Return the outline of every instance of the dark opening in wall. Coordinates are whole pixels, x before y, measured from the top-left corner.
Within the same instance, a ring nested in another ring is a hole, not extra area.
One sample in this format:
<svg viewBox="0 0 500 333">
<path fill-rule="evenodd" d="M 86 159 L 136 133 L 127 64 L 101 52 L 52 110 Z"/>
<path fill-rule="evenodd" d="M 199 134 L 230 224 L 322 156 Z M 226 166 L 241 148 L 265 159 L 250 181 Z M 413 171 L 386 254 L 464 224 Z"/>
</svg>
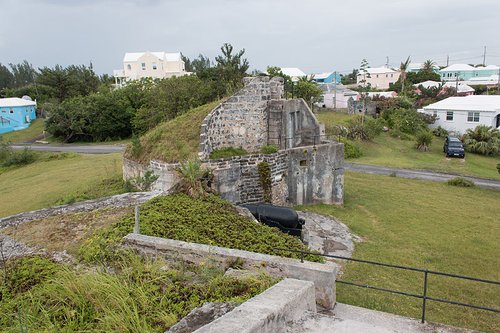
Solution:
<svg viewBox="0 0 500 333">
<path fill-rule="evenodd" d="M 299 165 L 302 167 L 306 167 L 308 164 L 307 160 L 300 160 Z"/>
</svg>

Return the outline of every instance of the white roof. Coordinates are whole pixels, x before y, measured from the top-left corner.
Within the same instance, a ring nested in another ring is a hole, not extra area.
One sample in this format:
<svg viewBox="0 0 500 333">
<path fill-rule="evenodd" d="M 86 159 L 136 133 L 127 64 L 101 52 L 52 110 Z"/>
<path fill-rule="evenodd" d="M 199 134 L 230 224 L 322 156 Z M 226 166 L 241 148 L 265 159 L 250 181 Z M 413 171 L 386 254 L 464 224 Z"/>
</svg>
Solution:
<svg viewBox="0 0 500 333">
<path fill-rule="evenodd" d="M 419 87 L 421 84 L 424 88 L 429 89 L 431 87 L 439 87 L 442 83 L 440 82 L 429 80 L 423 82 L 415 84 L 412 86 Z"/>
<path fill-rule="evenodd" d="M 312 74 L 314 75 L 314 79 L 325 79 L 332 75 L 334 73 L 332 72 L 323 72 L 325 73 Z"/>
<path fill-rule="evenodd" d="M 485 67 L 476 67 L 476 70 L 499 70 L 500 68 L 500 67 L 499 67 L 495 65 L 489 65 Z"/>
<path fill-rule="evenodd" d="M 453 64 L 445 68 L 441 69 L 441 71 L 473 71 L 477 69 L 467 64 Z"/>
<path fill-rule="evenodd" d="M 384 67 L 377 67 L 375 68 L 368 68 L 366 69 L 369 74 L 378 74 L 393 73 L 398 72 L 390 68 Z M 360 71 L 358 74 L 358 76 L 363 75 L 363 74 L 360 69 Z"/>
<path fill-rule="evenodd" d="M 456 88 L 458 93 L 463 93 L 474 92 L 475 90 L 475 89 L 464 83 L 460 82 L 459 81 L 458 86 L 457 88 L 456 82 L 448 82 L 444 84 L 444 87 L 449 88 Z"/>
<path fill-rule="evenodd" d="M 388 91 L 386 92 L 369 92 L 367 93 L 368 97 L 374 97 L 376 96 L 388 98 L 396 97 L 397 95 L 397 93 L 393 91 Z"/>
<path fill-rule="evenodd" d="M 423 108 L 425 110 L 454 110 L 461 111 L 459 110 L 470 111 L 479 111 L 496 112 L 500 111 L 500 95 L 469 95 L 471 96 L 459 97 L 450 97 L 441 101 L 429 105 Z"/>
<path fill-rule="evenodd" d="M 124 57 L 123 62 L 134 62 L 136 61 L 146 53 L 150 53 L 157 57 L 157 58 L 161 60 L 172 61 L 180 61 L 181 59 L 181 54 L 179 53 L 154 52 L 136 52 L 134 53 L 125 53 Z"/>
<path fill-rule="evenodd" d="M 36 102 L 20 98 L 15 97 L 13 98 L 0 98 L 0 107 L 10 107 L 29 106 L 36 106 Z"/>
<path fill-rule="evenodd" d="M 307 76 L 303 71 L 298 68 L 281 68 L 282 73 L 288 76 L 293 77 L 303 77 Z"/>
</svg>

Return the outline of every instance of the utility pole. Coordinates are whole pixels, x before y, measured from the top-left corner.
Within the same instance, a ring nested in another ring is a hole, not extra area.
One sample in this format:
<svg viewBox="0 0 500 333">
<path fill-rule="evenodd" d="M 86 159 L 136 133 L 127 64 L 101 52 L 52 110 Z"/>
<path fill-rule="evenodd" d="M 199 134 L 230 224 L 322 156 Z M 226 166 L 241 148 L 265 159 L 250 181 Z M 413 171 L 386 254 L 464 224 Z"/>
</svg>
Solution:
<svg viewBox="0 0 500 333">
<path fill-rule="evenodd" d="M 386 56 L 386 67 L 389 68 L 389 56 Z"/>
<path fill-rule="evenodd" d="M 337 97 L 336 99 L 337 93 L 337 73 L 335 70 L 334 75 L 334 98 L 333 102 L 334 106 L 334 110 L 338 109 L 336 107 L 336 103 Z"/>
<path fill-rule="evenodd" d="M 459 82 L 459 77 L 457 74 L 456 81 L 456 96 L 458 96 L 458 84 L 459 86 L 458 80 Z"/>
<path fill-rule="evenodd" d="M 446 67 L 450 66 L 449 65 L 449 55 L 447 55 Z"/>
<path fill-rule="evenodd" d="M 486 55 L 486 46 L 484 46 L 483 59 L 483 66 L 487 66 L 485 65 Z"/>
<path fill-rule="evenodd" d="M 499 68 L 498 77 L 497 91 L 497 95 L 498 93 L 500 96 L 500 70 Z"/>
</svg>

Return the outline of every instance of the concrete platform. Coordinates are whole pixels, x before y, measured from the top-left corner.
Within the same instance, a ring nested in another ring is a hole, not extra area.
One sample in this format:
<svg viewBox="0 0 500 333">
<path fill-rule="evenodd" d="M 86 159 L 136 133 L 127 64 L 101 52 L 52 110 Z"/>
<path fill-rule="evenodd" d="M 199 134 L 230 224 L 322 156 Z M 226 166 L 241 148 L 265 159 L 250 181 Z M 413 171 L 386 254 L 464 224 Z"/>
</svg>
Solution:
<svg viewBox="0 0 500 333">
<path fill-rule="evenodd" d="M 333 311 L 326 313 L 319 313 L 309 312 L 308 315 L 288 326 L 286 333 L 469 333 L 474 331 L 437 324 L 422 323 L 418 320 L 387 313 L 367 309 L 349 305 L 337 303 Z"/>
</svg>

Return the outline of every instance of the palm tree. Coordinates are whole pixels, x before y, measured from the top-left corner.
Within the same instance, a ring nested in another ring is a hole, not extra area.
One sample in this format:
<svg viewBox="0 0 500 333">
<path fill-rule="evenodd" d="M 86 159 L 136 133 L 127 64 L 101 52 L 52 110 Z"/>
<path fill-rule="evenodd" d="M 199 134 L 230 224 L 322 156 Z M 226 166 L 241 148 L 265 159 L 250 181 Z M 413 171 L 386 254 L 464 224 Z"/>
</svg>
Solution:
<svg viewBox="0 0 500 333">
<path fill-rule="evenodd" d="M 464 136 L 464 142 L 468 151 L 484 155 L 492 155 L 494 156 L 500 154 L 500 131 L 489 126 L 483 125 L 478 125 L 476 128 L 467 130 Z"/>
<path fill-rule="evenodd" d="M 423 63 L 421 70 L 425 72 L 433 72 L 436 65 L 436 64 L 433 60 L 429 59 Z"/>
<path fill-rule="evenodd" d="M 410 56 L 409 55 L 405 62 L 401 62 L 400 67 L 400 69 L 399 67 L 401 73 L 400 76 L 402 86 L 401 90 L 404 95 L 405 93 L 405 87 L 406 71 L 411 61 L 410 58 Z"/>
</svg>

